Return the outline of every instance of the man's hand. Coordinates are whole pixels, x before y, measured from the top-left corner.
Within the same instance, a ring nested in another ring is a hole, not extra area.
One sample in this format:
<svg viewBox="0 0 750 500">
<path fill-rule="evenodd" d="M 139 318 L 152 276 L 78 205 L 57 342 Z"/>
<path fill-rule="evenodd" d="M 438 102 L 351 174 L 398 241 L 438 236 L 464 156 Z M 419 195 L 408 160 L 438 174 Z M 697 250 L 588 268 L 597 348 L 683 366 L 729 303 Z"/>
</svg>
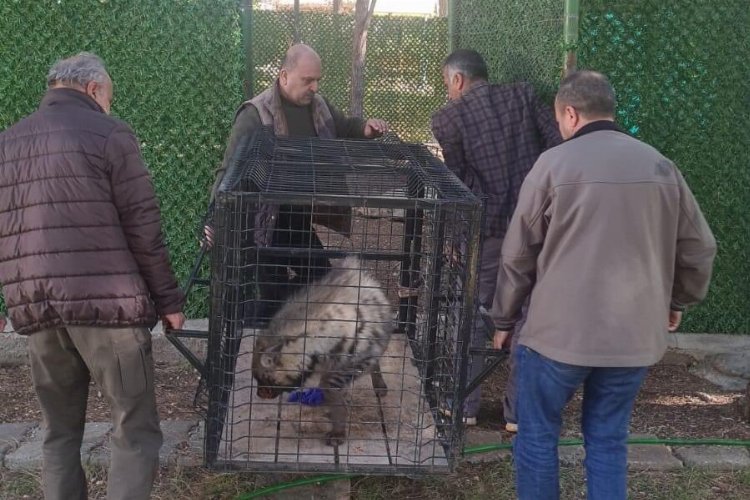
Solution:
<svg viewBox="0 0 750 500">
<path fill-rule="evenodd" d="M 511 336 L 511 331 L 495 330 L 493 341 L 493 348 L 500 350 L 509 343 Z"/>
<path fill-rule="evenodd" d="M 364 131 L 364 136 L 367 138 L 372 138 L 379 137 L 385 133 L 388 132 L 389 128 L 388 124 L 384 120 L 378 119 L 368 119 L 365 124 Z"/>
<path fill-rule="evenodd" d="M 681 311 L 670 310 L 668 320 L 668 332 L 675 332 L 679 326 L 682 320 L 683 312 Z"/>
<path fill-rule="evenodd" d="M 183 313 L 179 312 L 180 313 L 173 313 L 164 315 L 161 317 L 164 332 L 168 333 L 169 330 L 178 330 L 182 328 L 185 322 L 185 317 Z"/>
</svg>

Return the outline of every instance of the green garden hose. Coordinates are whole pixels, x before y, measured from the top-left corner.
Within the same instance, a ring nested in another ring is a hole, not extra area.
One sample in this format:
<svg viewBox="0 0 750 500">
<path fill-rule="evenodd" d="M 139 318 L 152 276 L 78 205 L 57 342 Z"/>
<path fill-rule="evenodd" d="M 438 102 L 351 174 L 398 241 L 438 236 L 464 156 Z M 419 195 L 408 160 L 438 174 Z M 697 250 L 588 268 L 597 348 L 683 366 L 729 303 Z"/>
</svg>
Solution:
<svg viewBox="0 0 750 500">
<path fill-rule="evenodd" d="M 633 438 L 626 442 L 632 445 L 658 445 L 681 446 L 731 446 L 750 447 L 750 441 L 746 440 L 722 439 L 681 439 Z M 238 496 L 235 500 L 250 500 L 281 491 L 311 484 L 321 484 L 337 480 L 347 479 L 357 476 L 353 474 L 329 474 L 293 481 L 280 483 Z M 464 455 L 484 453 L 512 448 L 512 443 L 498 443 L 473 446 L 464 449 Z M 582 439 L 569 439 L 559 441 L 559 446 L 576 446 L 584 444 Z"/>
</svg>

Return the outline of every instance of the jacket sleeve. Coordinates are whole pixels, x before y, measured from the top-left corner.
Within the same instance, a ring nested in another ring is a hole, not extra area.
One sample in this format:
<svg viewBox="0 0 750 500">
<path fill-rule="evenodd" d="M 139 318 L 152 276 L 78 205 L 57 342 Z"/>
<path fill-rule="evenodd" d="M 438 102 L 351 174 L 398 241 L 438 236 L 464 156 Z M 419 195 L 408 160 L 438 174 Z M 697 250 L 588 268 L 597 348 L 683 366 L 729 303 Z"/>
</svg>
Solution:
<svg viewBox="0 0 750 500">
<path fill-rule="evenodd" d="M 559 129 L 553 110 L 543 102 L 536 94 L 532 86 L 530 84 L 527 91 L 530 102 L 534 110 L 534 114 L 536 126 L 541 138 L 542 147 L 543 151 L 558 145 L 562 142 L 562 138 L 560 134 Z"/>
<path fill-rule="evenodd" d="M 126 125 L 120 125 L 109 135 L 105 148 L 105 155 L 112 168 L 110 178 L 114 203 L 118 212 L 122 229 L 131 252 L 146 283 L 159 315 L 181 312 L 184 298 L 170 265 L 169 256 L 163 240 L 160 211 L 150 175 L 144 164 L 135 135 Z"/>
<path fill-rule="evenodd" d="M 336 136 L 339 138 L 365 139 L 364 131 L 366 120 L 359 118 L 346 116 L 326 99 L 324 99 L 331 113 L 336 131 Z"/>
<path fill-rule="evenodd" d="M 698 303 L 705 298 L 711 278 L 713 262 L 716 252 L 716 242 L 708 224 L 701 211 L 695 198 L 680 172 L 675 168 L 680 191 L 680 211 L 678 225 L 675 268 L 671 308 L 677 310 L 682 310 L 686 306 Z"/>
<path fill-rule="evenodd" d="M 462 181 L 466 182 L 466 165 L 467 163 L 463 147 L 463 136 L 460 129 L 455 120 L 451 118 L 449 108 L 444 108 L 433 114 L 431 124 L 432 133 L 439 144 L 442 150 L 444 162 L 449 169 Z"/>
<path fill-rule="evenodd" d="M 216 192 L 224 177 L 232 159 L 243 138 L 251 135 L 262 123 L 260 116 L 256 108 L 252 105 L 247 104 L 238 111 L 230 133 L 230 135 L 221 165 L 216 169 L 215 176 L 215 180 L 211 192 L 210 200 L 212 203 L 215 198 Z"/>
<path fill-rule="evenodd" d="M 490 314 L 497 330 L 511 330 L 518 319 L 523 303 L 530 292 L 536 280 L 537 266 L 537 258 L 542 248 L 546 234 L 551 198 L 549 190 L 541 188 L 536 180 L 534 168 L 522 184 L 516 209 L 513 215 L 503 243 L 500 269 L 498 273 L 496 290 Z"/>
</svg>

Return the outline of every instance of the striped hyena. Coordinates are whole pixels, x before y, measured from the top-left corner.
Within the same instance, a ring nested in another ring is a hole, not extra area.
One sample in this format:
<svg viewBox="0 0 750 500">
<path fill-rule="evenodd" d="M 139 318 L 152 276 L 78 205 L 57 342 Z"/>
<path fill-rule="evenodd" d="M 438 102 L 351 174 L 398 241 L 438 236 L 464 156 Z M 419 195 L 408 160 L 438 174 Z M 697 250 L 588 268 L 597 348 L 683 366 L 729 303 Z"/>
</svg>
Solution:
<svg viewBox="0 0 750 500">
<path fill-rule="evenodd" d="M 393 328 L 393 309 L 379 283 L 362 269 L 358 258 L 350 256 L 334 266 L 325 276 L 295 292 L 272 318 L 266 331 L 256 337 L 253 353 L 252 372 L 258 383 L 257 396 L 270 400 L 285 392 L 299 388 L 315 370 L 321 375 L 320 385 L 324 395 L 324 404 L 329 412 L 332 428 L 326 439 L 328 445 L 340 444 L 344 441 L 347 412 L 343 391 L 355 379 L 366 372 L 370 372 L 374 391 L 382 398 L 387 392 L 387 387 L 380 370 L 379 359 L 387 347 Z"/>
</svg>

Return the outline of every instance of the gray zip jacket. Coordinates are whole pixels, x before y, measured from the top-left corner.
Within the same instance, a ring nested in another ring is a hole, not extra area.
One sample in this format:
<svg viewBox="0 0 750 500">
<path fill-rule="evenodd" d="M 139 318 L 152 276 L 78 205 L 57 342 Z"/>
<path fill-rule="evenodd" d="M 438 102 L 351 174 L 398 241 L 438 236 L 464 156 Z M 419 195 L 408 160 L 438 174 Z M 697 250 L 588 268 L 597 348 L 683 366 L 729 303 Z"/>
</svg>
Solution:
<svg viewBox="0 0 750 500">
<path fill-rule="evenodd" d="M 676 166 L 652 147 L 617 130 L 611 121 L 596 121 L 581 129 L 573 138 L 542 154 L 524 181 L 502 250 L 502 263 L 491 315 L 497 329 L 509 329 L 515 322 L 526 295 L 531 295 L 528 319 L 520 332 L 519 343 L 559 362 L 581 366 L 608 367 L 649 366 L 659 361 L 666 350 L 669 307 L 676 309 L 699 302 L 707 293 L 716 247 L 714 237 L 694 197 Z"/>
</svg>

